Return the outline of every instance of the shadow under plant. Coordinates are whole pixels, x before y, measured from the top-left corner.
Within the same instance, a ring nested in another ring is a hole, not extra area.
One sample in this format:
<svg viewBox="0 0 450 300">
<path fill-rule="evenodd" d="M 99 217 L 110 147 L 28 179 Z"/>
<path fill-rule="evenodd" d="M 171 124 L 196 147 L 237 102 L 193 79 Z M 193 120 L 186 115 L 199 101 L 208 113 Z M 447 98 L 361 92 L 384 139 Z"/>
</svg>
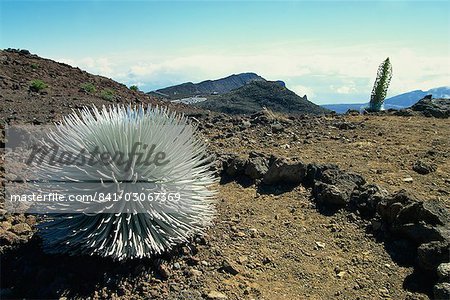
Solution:
<svg viewBox="0 0 450 300">
<path fill-rule="evenodd" d="M 182 257 L 186 260 L 196 252 L 195 242 L 188 247 L 182 245 L 163 255 L 152 259 L 145 259 L 121 261 L 115 261 L 111 259 L 94 256 L 75 256 L 47 254 L 42 251 L 41 242 L 38 237 L 33 237 L 31 240 L 5 252 L 0 256 L 1 262 L 1 298 L 9 298 L 53 298 L 65 297 L 76 298 L 83 298 L 95 295 L 101 298 L 109 298 L 111 294 L 102 294 L 102 289 L 116 292 L 117 296 L 123 296 L 126 290 L 130 291 L 128 284 L 134 284 L 133 288 L 142 292 L 160 283 L 167 278 L 169 270 L 166 265 L 168 261 Z"/>
</svg>

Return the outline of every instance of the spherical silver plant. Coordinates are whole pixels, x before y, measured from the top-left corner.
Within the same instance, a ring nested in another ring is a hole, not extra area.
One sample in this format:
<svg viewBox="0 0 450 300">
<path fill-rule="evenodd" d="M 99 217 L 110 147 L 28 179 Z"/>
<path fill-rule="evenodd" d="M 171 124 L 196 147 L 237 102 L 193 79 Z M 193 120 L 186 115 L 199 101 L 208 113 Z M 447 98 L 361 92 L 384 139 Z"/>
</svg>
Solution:
<svg viewBox="0 0 450 300">
<path fill-rule="evenodd" d="M 63 194 L 76 196 L 91 195 L 89 202 L 79 200 L 68 203 L 53 203 L 49 221 L 41 223 L 39 233 L 42 238 L 44 250 L 49 253 L 92 254 L 120 259 L 148 257 L 168 251 L 175 245 L 186 242 L 194 235 L 202 232 L 210 225 L 215 213 L 213 184 L 215 179 L 211 170 L 211 158 L 206 153 L 206 146 L 187 117 L 164 108 L 152 107 L 113 106 L 109 108 L 84 108 L 65 117 L 48 135 L 48 140 L 43 145 L 56 148 L 59 153 L 72 154 L 78 159 L 68 163 L 61 159 L 52 162 L 42 161 L 37 167 L 37 173 L 47 181 L 47 190 L 58 191 Z"/>
</svg>

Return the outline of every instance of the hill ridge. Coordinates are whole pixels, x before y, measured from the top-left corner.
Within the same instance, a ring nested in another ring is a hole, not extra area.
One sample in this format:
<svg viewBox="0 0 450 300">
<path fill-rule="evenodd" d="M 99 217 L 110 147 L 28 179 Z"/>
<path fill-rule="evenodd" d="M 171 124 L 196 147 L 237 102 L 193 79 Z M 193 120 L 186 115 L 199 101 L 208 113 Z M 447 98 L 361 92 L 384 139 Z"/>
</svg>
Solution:
<svg viewBox="0 0 450 300">
<path fill-rule="evenodd" d="M 211 95 L 219 95 L 224 94 L 241 87 L 253 81 L 267 81 L 263 77 L 253 72 L 246 72 L 244 73 L 233 74 L 222 78 L 204 80 L 197 83 L 187 82 L 159 89 L 148 93 L 149 95 L 161 96 L 170 100 L 174 100 L 184 98 L 202 95 L 202 96 Z M 284 82 L 280 81 L 280 84 L 284 85 Z"/>
<path fill-rule="evenodd" d="M 195 106 L 220 112 L 231 114 L 251 114 L 266 108 L 276 112 L 295 114 L 322 114 L 330 111 L 323 108 L 309 101 L 306 96 L 300 97 L 292 91 L 281 85 L 275 81 L 254 81 L 228 93 L 214 97 L 206 101 L 195 103 Z"/>
</svg>

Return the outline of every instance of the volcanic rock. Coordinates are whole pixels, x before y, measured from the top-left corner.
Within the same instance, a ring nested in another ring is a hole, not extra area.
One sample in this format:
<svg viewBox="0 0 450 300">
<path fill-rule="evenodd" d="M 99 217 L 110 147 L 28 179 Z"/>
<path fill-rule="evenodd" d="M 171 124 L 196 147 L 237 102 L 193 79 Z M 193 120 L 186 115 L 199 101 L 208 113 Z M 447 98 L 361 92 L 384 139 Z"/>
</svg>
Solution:
<svg viewBox="0 0 450 300">
<path fill-rule="evenodd" d="M 306 166 L 303 162 L 296 160 L 288 160 L 284 158 L 277 157 L 273 157 L 269 168 L 262 181 L 266 184 L 287 183 L 294 184 L 298 184 L 302 182 L 306 174 Z"/>
<path fill-rule="evenodd" d="M 422 160 L 417 160 L 414 164 L 412 168 L 415 171 L 420 174 L 425 175 L 430 173 L 436 171 L 437 166 L 433 164 Z"/>
<path fill-rule="evenodd" d="M 258 179 L 263 177 L 267 172 L 269 168 L 268 167 L 268 161 L 266 158 L 262 157 L 253 157 L 248 160 L 245 170 L 245 174 L 251 178 L 252 179 Z"/>
<path fill-rule="evenodd" d="M 417 250 L 417 263 L 418 267 L 425 271 L 434 272 L 441 263 L 448 262 L 450 255 L 450 248 L 448 242 L 435 241 L 420 245 Z"/>
<path fill-rule="evenodd" d="M 450 117 L 450 99 L 441 98 L 433 99 L 428 98 L 430 97 L 425 97 L 412 106 L 411 109 L 414 111 L 419 111 L 424 115 L 430 117 L 442 118 L 446 118 Z"/>
</svg>

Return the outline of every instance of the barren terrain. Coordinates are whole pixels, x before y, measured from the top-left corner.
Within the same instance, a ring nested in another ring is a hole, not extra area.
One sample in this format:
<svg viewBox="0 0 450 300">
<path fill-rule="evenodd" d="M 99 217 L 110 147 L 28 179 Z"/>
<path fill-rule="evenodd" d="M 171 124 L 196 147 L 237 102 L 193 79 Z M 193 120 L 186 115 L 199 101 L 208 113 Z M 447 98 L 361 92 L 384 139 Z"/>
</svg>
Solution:
<svg viewBox="0 0 450 300">
<path fill-rule="evenodd" d="M 73 257 L 43 254 L 34 226 L 41 218 L 30 215 L 12 215 L 2 210 L 0 217 L 1 299 L 23 298 L 160 299 L 426 299 L 432 295 L 429 279 L 421 274 L 415 274 L 413 269 L 415 250 L 402 240 L 389 240 L 374 233 L 369 223 L 355 213 L 345 210 L 329 211 L 316 206 L 311 197 L 311 189 L 298 185 L 287 188 L 282 185 L 265 190 L 253 181 L 232 179 L 224 176 L 218 185 L 217 216 L 212 227 L 205 234 L 159 258 L 120 262 L 94 257 Z M 291 117 L 269 114 L 264 122 L 256 121 L 257 117 L 232 117 L 200 111 L 194 113 L 182 105 L 172 108 L 188 111 L 194 123 L 198 123 L 212 153 L 216 153 L 218 159 L 228 154 L 246 155 L 253 152 L 299 159 L 306 163 L 334 163 L 342 169 L 359 173 L 370 183 L 375 183 L 390 192 L 405 189 L 420 200 L 437 200 L 450 208 L 450 119 L 425 118 L 420 116 L 402 117 L 389 114 L 303 117 Z M 2 64 L 1 119 L 6 122 L 47 124 L 58 120 L 73 108 L 91 103 L 98 105 L 110 103 L 97 95 L 63 100 L 66 95 L 54 98 L 60 89 L 58 78 L 72 79 L 56 72 L 50 93 L 36 95 L 27 91 L 28 79 L 24 79 L 17 90 L 6 89 L 17 81 Z M 115 95 L 120 95 L 117 102 L 147 103 L 156 101 L 141 93 L 130 92 L 123 85 Z M 32 62 L 42 65 L 50 62 L 8 53 L 6 60 L 20 60 L 22 69 Z M 413 170 L 413 165 L 419 160 L 434 166 L 435 170 L 424 176 Z M 77 85 L 87 81 L 99 84 L 105 79 L 92 80 L 87 74 L 85 79 L 77 79 Z M 54 77 L 46 70 L 37 75 Z M 83 93 L 75 86 L 69 93 Z M 75 70 L 76 76 L 85 76 L 83 72 Z M 2 185 L 8 179 L 2 173 Z M 31 69 L 21 74 L 35 73 Z"/>
</svg>

